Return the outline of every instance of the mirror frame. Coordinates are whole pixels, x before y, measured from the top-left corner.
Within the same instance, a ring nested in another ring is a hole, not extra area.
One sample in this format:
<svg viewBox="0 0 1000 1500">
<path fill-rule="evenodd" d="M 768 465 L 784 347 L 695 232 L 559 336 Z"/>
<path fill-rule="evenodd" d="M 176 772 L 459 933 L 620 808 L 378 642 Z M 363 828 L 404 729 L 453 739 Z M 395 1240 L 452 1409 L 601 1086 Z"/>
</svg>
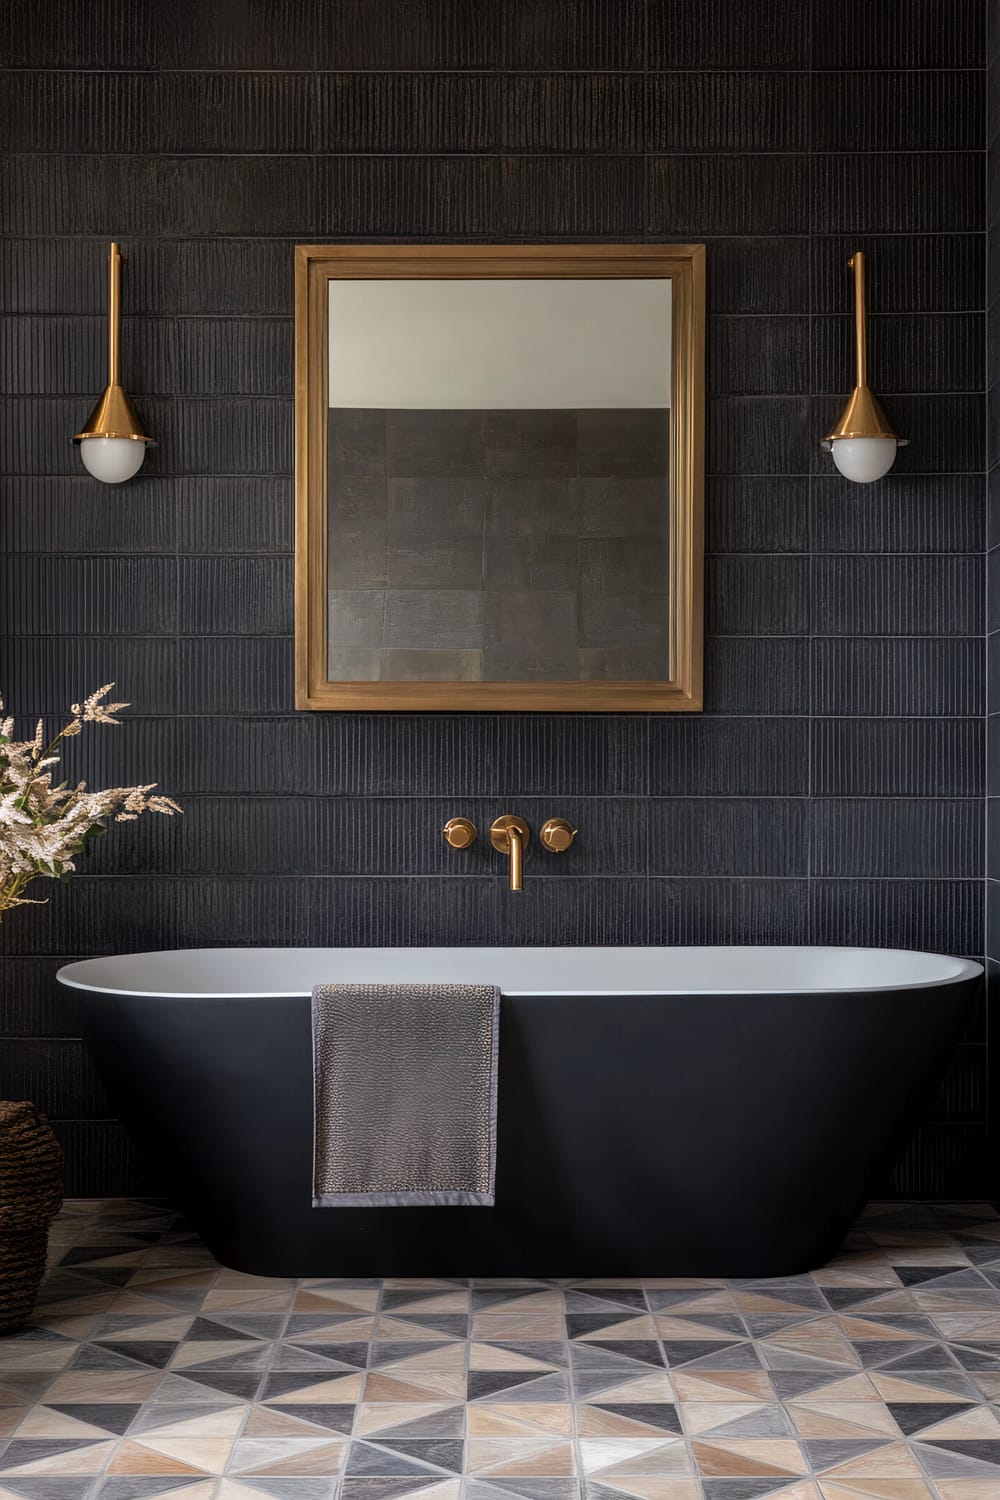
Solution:
<svg viewBox="0 0 1000 1500">
<path fill-rule="evenodd" d="M 301 710 L 420 711 L 556 711 L 563 712 L 698 711 L 702 706 L 703 635 L 705 247 L 701 245 L 340 245 L 297 245 L 295 252 L 296 553 L 295 572 L 295 706 Z M 669 277 L 672 283 L 672 328 L 669 475 L 669 553 L 670 675 L 662 680 L 610 681 L 352 682 L 327 678 L 328 493 L 327 488 L 328 388 L 328 282 L 338 278 L 373 279 L 473 278 Z"/>
</svg>

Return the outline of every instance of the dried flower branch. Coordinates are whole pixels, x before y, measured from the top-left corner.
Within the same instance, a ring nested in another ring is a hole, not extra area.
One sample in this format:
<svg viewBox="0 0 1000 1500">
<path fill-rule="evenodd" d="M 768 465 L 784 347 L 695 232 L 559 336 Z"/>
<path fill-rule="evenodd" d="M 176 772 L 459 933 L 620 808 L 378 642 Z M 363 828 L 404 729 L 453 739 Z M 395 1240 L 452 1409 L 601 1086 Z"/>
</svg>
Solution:
<svg viewBox="0 0 1000 1500">
<path fill-rule="evenodd" d="M 117 725 L 120 721 L 113 716 L 130 705 L 103 701 L 115 684 L 108 683 L 70 710 L 73 716 L 46 746 L 43 721 L 39 720 L 31 740 L 16 741 L 12 716 L 0 721 L 0 915 L 19 904 L 39 904 L 23 893 L 35 878 L 63 878 L 75 869 L 75 860 L 91 837 L 104 831 L 104 820 L 134 821 L 147 810 L 169 816 L 182 811 L 176 802 L 161 794 L 153 795 L 155 784 L 90 792 L 82 781 L 72 789 L 64 782 L 53 786 L 51 769 L 59 763 L 58 747 L 62 740 L 79 734 L 85 723 Z"/>
</svg>

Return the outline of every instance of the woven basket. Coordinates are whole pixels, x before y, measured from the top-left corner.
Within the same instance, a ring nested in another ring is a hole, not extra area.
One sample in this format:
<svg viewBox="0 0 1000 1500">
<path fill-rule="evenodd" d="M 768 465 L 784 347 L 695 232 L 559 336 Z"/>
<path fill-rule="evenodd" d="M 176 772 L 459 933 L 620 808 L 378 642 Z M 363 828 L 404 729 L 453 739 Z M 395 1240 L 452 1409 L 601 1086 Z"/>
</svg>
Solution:
<svg viewBox="0 0 1000 1500">
<path fill-rule="evenodd" d="M 46 1266 L 50 1222 L 61 1206 L 63 1154 L 51 1128 L 30 1102 L 0 1102 L 0 1334 L 10 1333 L 21 1327 L 31 1315 Z"/>
</svg>

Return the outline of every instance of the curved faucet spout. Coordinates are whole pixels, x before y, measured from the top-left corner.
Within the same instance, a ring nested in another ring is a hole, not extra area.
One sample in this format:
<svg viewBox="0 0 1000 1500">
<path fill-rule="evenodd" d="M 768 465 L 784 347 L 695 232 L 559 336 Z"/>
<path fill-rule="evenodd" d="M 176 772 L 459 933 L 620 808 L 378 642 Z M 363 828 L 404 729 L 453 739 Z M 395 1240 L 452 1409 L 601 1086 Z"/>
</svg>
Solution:
<svg viewBox="0 0 1000 1500">
<path fill-rule="evenodd" d="M 522 819 L 514 815 L 504 815 L 494 821 L 490 829 L 490 837 L 493 847 L 499 852 L 509 857 L 509 890 L 519 892 L 523 890 L 523 859 L 524 851 L 530 839 L 530 831 L 527 823 Z"/>
<path fill-rule="evenodd" d="M 509 855 L 509 887 L 511 891 L 518 892 L 523 891 L 523 839 L 520 831 L 515 825 L 508 830 Z"/>
</svg>

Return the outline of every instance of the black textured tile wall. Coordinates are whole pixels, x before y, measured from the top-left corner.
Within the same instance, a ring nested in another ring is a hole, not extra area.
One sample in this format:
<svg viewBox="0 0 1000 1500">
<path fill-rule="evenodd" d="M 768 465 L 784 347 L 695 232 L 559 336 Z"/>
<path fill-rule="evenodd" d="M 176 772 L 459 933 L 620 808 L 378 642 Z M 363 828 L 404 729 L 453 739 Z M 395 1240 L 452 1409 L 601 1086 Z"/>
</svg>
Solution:
<svg viewBox="0 0 1000 1500">
<path fill-rule="evenodd" d="M 995 633 L 996 605 L 994 597 L 997 548 L 1000 543 L 1000 452 L 998 413 L 1000 406 L 1000 170 L 998 79 L 1000 75 L 1000 16 L 995 5 L 988 7 L 987 128 L 986 202 L 988 230 L 985 240 L 986 264 L 987 345 L 986 376 L 988 386 L 986 408 L 987 446 L 987 589 L 989 597 L 987 612 L 987 639 L 986 874 L 986 1036 L 988 1047 L 990 1087 L 986 1110 L 991 1123 L 990 1148 L 995 1156 L 1000 1135 L 997 1127 L 1000 1120 L 1000 1015 L 996 1006 L 1000 995 L 1000 849 L 996 813 L 1000 800 L 1000 637 Z"/>
<path fill-rule="evenodd" d="M 0 926 L 0 1090 L 25 1092 L 56 1113 L 73 1192 L 120 1193 L 149 1187 L 84 1060 L 71 1007 L 52 993 L 53 969 L 82 954 L 208 944 L 835 942 L 996 953 L 1000 928 L 1000 834 L 985 828 L 982 793 L 999 794 L 1000 691 L 997 608 L 987 614 L 983 548 L 1000 544 L 1000 521 L 987 530 L 983 471 L 1000 456 L 1000 422 L 986 423 L 984 365 L 997 391 L 999 178 L 983 170 L 1000 118 L 987 90 L 987 0 L 913 0 L 907 7 L 814 1 L 496 0 L 212 0 L 201 6 L 102 0 L 88 25 L 70 0 L 15 0 L 0 8 L 0 442 L 5 476 L 0 518 L 0 692 L 30 722 L 112 679 L 134 706 L 124 727 L 75 740 L 66 769 L 101 784 L 157 780 L 185 802 L 185 817 L 114 829 L 77 876 Z M 296 714 L 292 703 L 293 245 L 339 240 L 628 241 L 703 240 L 708 250 L 707 627 L 703 716 Z M 983 1003 L 927 1123 L 895 1171 L 893 1190 L 914 1195 L 997 1191 L 986 1140 L 986 1058 L 1000 1031 Z M 123 375 L 157 441 L 139 478 L 119 490 L 91 482 L 69 442 L 104 381 L 105 253 L 111 237 L 125 250 Z M 817 446 L 852 383 L 849 254 L 868 254 L 872 380 L 910 444 L 881 485 L 846 485 Z M 458 857 L 439 838 L 445 815 L 463 813 L 483 825 L 499 812 L 571 816 L 581 831 L 569 856 L 529 848 L 525 896 L 512 901 L 487 841 Z M 991 898 L 984 937 L 983 868 Z"/>
</svg>

